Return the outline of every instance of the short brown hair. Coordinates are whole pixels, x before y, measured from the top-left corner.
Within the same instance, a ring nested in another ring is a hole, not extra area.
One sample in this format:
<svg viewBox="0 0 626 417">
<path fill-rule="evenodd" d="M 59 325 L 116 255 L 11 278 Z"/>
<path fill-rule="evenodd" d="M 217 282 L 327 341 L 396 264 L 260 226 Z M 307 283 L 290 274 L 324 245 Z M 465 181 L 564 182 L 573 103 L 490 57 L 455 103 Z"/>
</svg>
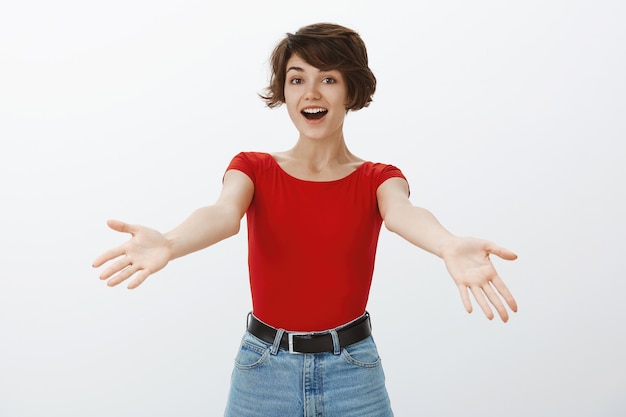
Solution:
<svg viewBox="0 0 626 417">
<path fill-rule="evenodd" d="M 339 25 L 328 23 L 317 23 L 300 28 L 295 34 L 287 33 L 285 38 L 278 43 L 273 52 L 270 59 L 271 69 L 270 83 L 266 90 L 266 94 L 260 96 L 270 108 L 278 107 L 285 102 L 284 91 L 286 76 L 286 64 L 294 53 L 311 65 L 323 71 L 338 70 L 343 76 L 347 86 L 348 102 L 346 110 L 358 110 L 369 105 L 376 88 L 376 78 L 368 66 L 368 58 L 365 44 L 361 38 L 355 31 Z"/>
</svg>

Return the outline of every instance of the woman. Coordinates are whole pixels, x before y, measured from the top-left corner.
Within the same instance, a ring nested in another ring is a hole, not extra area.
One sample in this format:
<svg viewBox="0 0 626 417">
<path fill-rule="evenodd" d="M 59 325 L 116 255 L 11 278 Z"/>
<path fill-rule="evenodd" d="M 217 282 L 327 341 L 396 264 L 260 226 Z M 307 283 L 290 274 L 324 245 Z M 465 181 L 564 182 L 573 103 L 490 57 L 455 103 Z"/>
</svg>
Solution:
<svg viewBox="0 0 626 417">
<path fill-rule="evenodd" d="M 493 319 L 492 306 L 505 323 L 509 318 L 505 303 L 513 311 L 518 310 L 514 299 L 497 274 L 488 256 L 492 254 L 511 261 L 517 255 L 486 240 L 453 236 L 428 211 L 410 204 L 408 184 L 401 171 L 392 165 L 364 161 L 350 152 L 343 137 L 343 125 L 346 114 L 370 105 L 377 81 L 369 68 L 366 47 L 357 32 L 334 24 L 313 24 L 285 37 L 272 53 L 272 74 L 267 93 L 262 97 L 271 108 L 284 104 L 300 136 L 290 150 L 275 153 L 245 152 L 234 157 L 224 174 L 222 190 L 215 204 L 197 210 L 179 226 L 166 234 L 141 226 L 110 220 L 110 228 L 133 235 L 130 240 L 96 258 L 94 268 L 113 261 L 99 276 L 112 287 L 132 277 L 128 288 L 136 288 L 150 275 L 161 269 L 171 260 L 209 246 L 239 232 L 241 218 L 247 213 L 250 281 L 253 307 L 233 372 L 226 416 L 294 416 L 303 415 L 380 417 L 392 414 L 366 308 L 381 223 L 413 244 L 442 258 L 459 291 L 466 310 L 471 313 L 470 291 L 488 319 Z"/>
</svg>

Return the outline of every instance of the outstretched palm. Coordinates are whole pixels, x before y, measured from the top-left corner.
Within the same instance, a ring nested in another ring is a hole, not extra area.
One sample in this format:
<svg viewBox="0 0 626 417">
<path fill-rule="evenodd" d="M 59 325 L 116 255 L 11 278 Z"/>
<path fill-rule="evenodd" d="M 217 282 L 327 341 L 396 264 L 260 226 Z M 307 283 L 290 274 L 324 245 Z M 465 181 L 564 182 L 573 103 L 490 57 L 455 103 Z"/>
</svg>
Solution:
<svg viewBox="0 0 626 417">
<path fill-rule="evenodd" d="M 102 280 L 109 280 L 106 285 L 115 286 L 134 275 L 134 279 L 129 283 L 128 288 L 132 289 L 137 287 L 150 275 L 158 271 L 167 265 L 171 256 L 171 249 L 168 241 L 159 231 L 142 226 L 129 224 L 115 220 L 110 220 L 106 223 L 114 230 L 131 234 L 131 239 L 119 246 L 105 252 L 93 261 L 93 266 L 98 267 L 109 261 L 116 260 L 99 275 Z"/>
<path fill-rule="evenodd" d="M 488 319 L 493 319 L 494 315 L 489 304 L 493 305 L 501 318 L 504 322 L 508 321 L 508 314 L 502 298 L 513 312 L 517 312 L 517 305 L 512 295 L 494 268 L 490 258 L 492 254 L 506 260 L 513 260 L 518 257 L 512 252 L 485 240 L 472 238 L 456 238 L 446 249 L 443 256 L 447 269 L 458 288 L 465 308 L 469 312 L 473 311 L 469 295 L 470 291 Z"/>
</svg>

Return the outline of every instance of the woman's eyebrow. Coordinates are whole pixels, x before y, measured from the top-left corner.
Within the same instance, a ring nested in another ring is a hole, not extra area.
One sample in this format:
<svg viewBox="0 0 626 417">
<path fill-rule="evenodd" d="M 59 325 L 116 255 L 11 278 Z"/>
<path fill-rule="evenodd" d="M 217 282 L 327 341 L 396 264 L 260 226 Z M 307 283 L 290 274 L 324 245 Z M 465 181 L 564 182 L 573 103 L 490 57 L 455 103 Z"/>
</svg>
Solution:
<svg viewBox="0 0 626 417">
<path fill-rule="evenodd" d="M 292 70 L 298 72 L 304 72 L 304 69 L 301 67 L 295 66 L 291 66 L 286 70 L 286 74 L 287 73 Z M 318 70 L 318 73 L 323 73 L 321 74 L 328 73 L 334 73 L 338 71 L 339 70 L 333 69 L 330 69 L 326 70 Z"/>
</svg>

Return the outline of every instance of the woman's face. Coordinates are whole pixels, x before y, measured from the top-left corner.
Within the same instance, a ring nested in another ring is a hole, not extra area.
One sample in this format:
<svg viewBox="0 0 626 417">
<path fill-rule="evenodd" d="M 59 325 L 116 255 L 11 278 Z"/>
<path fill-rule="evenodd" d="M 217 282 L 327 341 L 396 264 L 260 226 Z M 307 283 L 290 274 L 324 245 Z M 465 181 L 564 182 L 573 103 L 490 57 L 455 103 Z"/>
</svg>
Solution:
<svg viewBox="0 0 626 417">
<path fill-rule="evenodd" d="M 302 137 L 319 140 L 342 134 L 343 123 L 346 113 L 346 105 L 348 101 L 346 84 L 341 73 L 337 70 L 321 71 L 294 54 L 288 61 L 286 67 L 286 77 L 284 90 L 285 102 L 290 118 Z"/>
</svg>

